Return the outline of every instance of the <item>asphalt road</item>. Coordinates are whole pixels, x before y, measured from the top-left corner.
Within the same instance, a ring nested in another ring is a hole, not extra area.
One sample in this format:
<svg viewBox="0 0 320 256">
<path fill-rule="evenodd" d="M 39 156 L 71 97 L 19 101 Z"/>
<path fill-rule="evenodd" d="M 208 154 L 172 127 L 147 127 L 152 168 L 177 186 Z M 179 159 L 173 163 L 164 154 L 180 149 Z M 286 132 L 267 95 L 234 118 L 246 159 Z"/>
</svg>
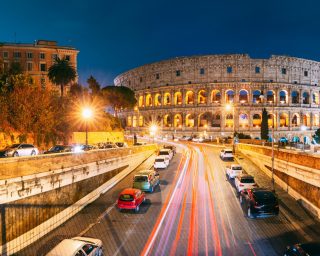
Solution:
<svg viewBox="0 0 320 256">
<path fill-rule="evenodd" d="M 147 194 L 147 201 L 141 208 L 139 213 L 129 212 L 119 212 L 114 204 L 121 190 L 132 185 L 132 173 L 117 185 L 62 226 L 19 253 L 17 255 L 43 255 L 64 238 L 80 235 L 95 237 L 103 241 L 105 255 L 219 255 L 281 255 L 287 245 L 307 240 L 303 236 L 281 211 L 281 205 L 279 216 L 262 219 L 248 219 L 241 209 L 233 183 L 226 180 L 225 167 L 228 164 L 219 159 L 219 149 L 198 144 L 187 144 L 188 150 L 175 156 L 167 170 L 160 170 L 160 187 L 152 194 Z M 143 164 L 139 169 L 146 169 L 152 165 L 153 157 Z"/>
</svg>

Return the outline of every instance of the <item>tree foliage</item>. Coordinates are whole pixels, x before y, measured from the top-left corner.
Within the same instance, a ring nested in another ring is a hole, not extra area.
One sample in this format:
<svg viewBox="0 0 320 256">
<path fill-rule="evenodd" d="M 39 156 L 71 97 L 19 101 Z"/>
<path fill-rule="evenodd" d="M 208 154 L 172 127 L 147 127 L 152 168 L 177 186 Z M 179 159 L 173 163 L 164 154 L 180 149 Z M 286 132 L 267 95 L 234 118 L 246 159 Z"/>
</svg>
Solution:
<svg viewBox="0 0 320 256">
<path fill-rule="evenodd" d="M 268 140 L 269 129 L 268 124 L 268 113 L 266 109 L 264 108 L 262 112 L 261 130 L 261 139 L 264 140 Z"/>
<path fill-rule="evenodd" d="M 87 80 L 88 86 L 89 84 L 89 88 L 91 91 L 92 95 L 99 95 L 101 88 L 101 87 L 97 80 L 91 75 Z"/>
<path fill-rule="evenodd" d="M 64 58 L 60 59 L 58 56 L 55 60 L 54 64 L 49 68 L 48 73 L 48 77 L 49 79 L 53 84 L 60 85 L 61 95 L 61 97 L 63 97 L 64 91 L 64 87 L 71 82 L 75 80 L 77 75 L 76 72 L 75 68 L 71 65 L 69 61 Z"/>
</svg>

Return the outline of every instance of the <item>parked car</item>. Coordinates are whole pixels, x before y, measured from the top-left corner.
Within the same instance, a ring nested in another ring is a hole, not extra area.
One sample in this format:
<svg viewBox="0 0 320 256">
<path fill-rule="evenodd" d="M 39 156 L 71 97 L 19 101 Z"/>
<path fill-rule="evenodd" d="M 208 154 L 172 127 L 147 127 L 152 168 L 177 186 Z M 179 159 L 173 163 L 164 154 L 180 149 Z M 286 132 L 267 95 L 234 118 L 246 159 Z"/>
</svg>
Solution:
<svg viewBox="0 0 320 256">
<path fill-rule="evenodd" d="M 49 252 L 45 255 L 48 256 L 79 256 L 77 255 L 86 256 L 102 256 L 103 254 L 102 241 L 98 239 L 86 237 L 76 237 L 69 239 L 65 239 L 62 241 Z"/>
<path fill-rule="evenodd" d="M 310 243 L 297 244 L 290 246 L 288 246 L 284 254 L 284 256 L 320 256 L 320 242 L 308 242 Z"/>
<path fill-rule="evenodd" d="M 202 137 L 196 137 L 192 138 L 192 141 L 195 142 L 201 142 L 199 143 L 204 142 L 204 138 Z"/>
<path fill-rule="evenodd" d="M 172 145 L 164 145 L 163 149 L 164 147 L 164 149 L 168 149 L 172 150 L 173 155 L 177 154 L 176 153 L 176 147 Z"/>
<path fill-rule="evenodd" d="M 257 184 L 256 184 L 253 176 L 245 174 L 241 174 L 241 175 L 236 176 L 235 181 L 235 186 L 238 192 L 240 192 L 245 189 L 248 189 L 257 187 Z"/>
<path fill-rule="evenodd" d="M 37 155 L 39 154 L 39 150 L 33 145 L 31 144 L 27 144 L 24 143 L 20 144 L 12 144 L 12 145 L 7 147 L 3 150 L 0 151 L 0 157 L 9 157 L 28 156 L 32 156 Z"/>
<path fill-rule="evenodd" d="M 56 145 L 52 147 L 48 150 L 43 153 L 46 154 L 59 153 L 66 152 L 71 152 L 72 148 L 71 146 L 61 145 Z"/>
<path fill-rule="evenodd" d="M 221 150 L 220 154 L 220 158 L 223 160 L 233 160 L 234 158 L 233 152 L 232 149 L 227 148 L 222 150 Z"/>
<path fill-rule="evenodd" d="M 169 158 L 165 156 L 158 156 L 155 158 L 154 167 L 156 169 L 163 169 L 168 167 L 169 163 Z"/>
<path fill-rule="evenodd" d="M 226 169 L 226 176 L 229 178 L 227 179 L 232 179 L 241 174 L 242 174 L 242 169 L 241 165 L 235 164 L 230 165 L 232 166 L 227 166 Z"/>
<path fill-rule="evenodd" d="M 140 210 L 140 206 L 145 200 L 145 194 L 139 189 L 132 188 L 128 188 L 126 189 L 125 189 L 121 192 L 117 201 L 117 206 L 119 210 L 126 209 L 131 210 L 135 210 L 135 212 L 138 212 Z"/>
<path fill-rule="evenodd" d="M 81 144 L 77 144 L 79 145 L 73 145 L 71 149 L 71 152 L 78 153 L 88 151 L 89 151 L 97 148 L 91 145 Z"/>
<path fill-rule="evenodd" d="M 128 147 L 127 143 L 123 142 L 115 142 L 115 145 L 120 148 L 124 148 Z"/>
<path fill-rule="evenodd" d="M 156 171 L 152 170 L 142 170 L 144 171 L 139 171 L 138 173 L 134 175 L 133 188 L 135 188 L 139 189 L 143 191 L 153 192 L 155 187 L 159 185 L 160 181 L 159 179 L 159 175 Z"/>
<path fill-rule="evenodd" d="M 241 191 L 239 199 L 243 210 L 244 210 L 249 218 L 275 216 L 279 214 L 279 205 L 277 197 L 274 192 L 270 190 L 262 188 L 255 188 L 251 189 L 245 189 Z"/>
<path fill-rule="evenodd" d="M 160 150 L 158 155 L 162 156 L 160 155 L 168 156 L 169 158 L 169 160 L 171 160 L 173 156 L 173 154 L 172 150 L 168 149 L 162 149 Z"/>
</svg>

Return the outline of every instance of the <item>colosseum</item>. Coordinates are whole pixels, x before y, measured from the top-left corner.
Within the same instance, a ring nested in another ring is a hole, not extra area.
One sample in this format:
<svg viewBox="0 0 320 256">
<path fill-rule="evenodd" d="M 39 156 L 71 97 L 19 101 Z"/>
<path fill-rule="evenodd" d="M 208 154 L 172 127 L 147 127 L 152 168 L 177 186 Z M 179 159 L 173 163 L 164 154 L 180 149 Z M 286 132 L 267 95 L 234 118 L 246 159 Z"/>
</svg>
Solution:
<svg viewBox="0 0 320 256">
<path fill-rule="evenodd" d="M 268 111 L 268 123 L 270 128 L 274 127 L 275 136 L 293 137 L 307 135 L 311 136 L 319 126 L 319 96 L 320 62 L 293 57 L 272 55 L 269 59 L 254 59 L 246 54 L 233 54 L 229 55 L 211 55 L 184 57 L 179 57 L 150 64 L 135 68 L 117 76 L 114 81 L 117 86 L 126 86 L 134 90 L 137 98 L 137 107 L 133 110 L 122 110 L 121 116 L 125 122 L 126 130 L 130 132 L 145 132 L 151 123 L 158 123 L 161 134 L 178 135 L 204 134 L 212 136 L 230 136 L 234 131 L 247 134 L 254 138 L 260 136 L 260 131 L 263 107 Z"/>
</svg>

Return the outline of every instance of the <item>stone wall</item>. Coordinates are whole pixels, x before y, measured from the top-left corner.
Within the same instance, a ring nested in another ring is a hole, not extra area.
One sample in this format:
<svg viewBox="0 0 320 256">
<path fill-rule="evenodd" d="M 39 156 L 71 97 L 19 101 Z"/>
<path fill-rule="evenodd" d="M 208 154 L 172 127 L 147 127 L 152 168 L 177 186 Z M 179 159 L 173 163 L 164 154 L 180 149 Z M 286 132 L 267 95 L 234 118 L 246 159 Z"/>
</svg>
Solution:
<svg viewBox="0 0 320 256">
<path fill-rule="evenodd" d="M 312 213 L 320 218 L 320 157 L 294 152 L 288 150 L 274 149 L 274 169 L 275 181 L 296 199 L 301 201 L 305 207 L 309 209 Z M 272 149 L 255 145 L 242 144 L 238 144 L 236 148 L 247 156 L 267 174 L 271 177 L 272 163 Z"/>
</svg>

